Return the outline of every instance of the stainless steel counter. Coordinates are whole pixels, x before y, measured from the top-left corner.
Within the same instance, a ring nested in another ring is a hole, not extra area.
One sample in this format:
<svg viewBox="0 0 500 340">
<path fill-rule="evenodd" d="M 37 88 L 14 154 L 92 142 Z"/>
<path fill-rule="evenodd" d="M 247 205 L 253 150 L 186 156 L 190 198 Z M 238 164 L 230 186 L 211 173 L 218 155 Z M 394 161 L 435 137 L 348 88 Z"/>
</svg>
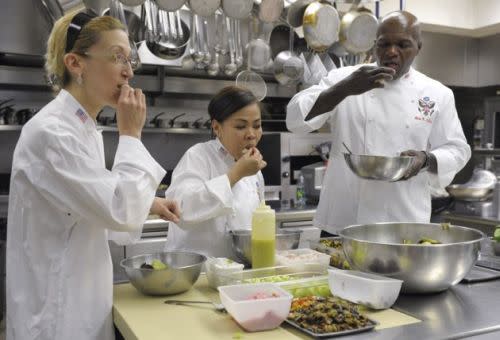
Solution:
<svg viewBox="0 0 500 340">
<path fill-rule="evenodd" d="M 395 304 L 394 308 L 404 313 L 409 314 L 421 320 L 420 323 L 352 336 L 348 339 L 402 339 L 409 340 L 462 338 L 476 335 L 497 332 L 493 337 L 500 340 L 500 280 L 481 283 L 468 284 L 458 284 L 445 292 L 431 295 L 401 295 Z M 479 339 L 487 339 L 486 336 Z"/>
</svg>

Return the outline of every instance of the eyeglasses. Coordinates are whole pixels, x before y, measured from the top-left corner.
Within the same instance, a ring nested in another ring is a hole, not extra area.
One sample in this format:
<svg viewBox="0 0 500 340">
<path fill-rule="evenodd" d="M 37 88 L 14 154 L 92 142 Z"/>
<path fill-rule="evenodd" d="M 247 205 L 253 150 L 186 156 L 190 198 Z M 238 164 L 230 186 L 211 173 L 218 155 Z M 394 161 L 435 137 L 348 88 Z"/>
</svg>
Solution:
<svg viewBox="0 0 500 340">
<path fill-rule="evenodd" d="M 115 64 L 120 65 L 124 67 L 128 67 L 129 63 L 133 71 L 138 69 L 140 65 L 140 61 L 137 57 L 133 56 L 131 57 L 127 57 L 122 53 L 110 53 L 96 54 L 87 52 L 83 53 L 87 56 L 94 57 L 103 57 L 107 59 Z"/>
</svg>

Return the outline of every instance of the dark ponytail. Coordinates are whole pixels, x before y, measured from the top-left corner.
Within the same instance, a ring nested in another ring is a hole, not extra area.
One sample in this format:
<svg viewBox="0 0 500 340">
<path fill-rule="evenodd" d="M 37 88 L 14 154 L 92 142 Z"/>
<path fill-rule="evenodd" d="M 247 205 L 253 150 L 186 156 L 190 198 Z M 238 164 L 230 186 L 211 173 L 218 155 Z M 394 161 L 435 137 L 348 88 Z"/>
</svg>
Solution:
<svg viewBox="0 0 500 340">
<path fill-rule="evenodd" d="M 221 123 L 227 119 L 236 112 L 247 106 L 258 102 L 258 101 L 251 91 L 241 87 L 233 86 L 228 86 L 219 91 L 211 100 L 208 106 L 208 112 L 211 119 Z"/>
</svg>

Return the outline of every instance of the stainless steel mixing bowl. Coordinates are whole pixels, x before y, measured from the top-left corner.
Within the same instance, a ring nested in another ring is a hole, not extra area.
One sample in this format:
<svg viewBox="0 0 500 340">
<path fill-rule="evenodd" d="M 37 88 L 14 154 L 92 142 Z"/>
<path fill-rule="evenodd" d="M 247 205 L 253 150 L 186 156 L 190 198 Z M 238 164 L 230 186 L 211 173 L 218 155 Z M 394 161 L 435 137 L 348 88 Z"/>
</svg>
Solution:
<svg viewBox="0 0 500 340">
<path fill-rule="evenodd" d="M 344 158 L 351 171 L 359 177 L 370 180 L 391 181 L 397 181 L 403 178 L 404 175 L 412 163 L 414 157 L 406 156 L 387 157 L 383 156 L 360 155 L 344 153 Z"/>
<path fill-rule="evenodd" d="M 482 188 L 466 187 L 462 185 L 458 184 L 454 184 L 446 187 L 446 189 L 450 195 L 457 199 L 462 200 L 470 200 L 475 201 L 483 199 L 489 196 L 494 190 L 490 188 Z"/>
<path fill-rule="evenodd" d="M 156 295 L 160 296 L 176 294 L 184 292 L 190 289 L 197 280 L 203 265 L 206 260 L 205 256 L 200 254 L 188 252 L 160 252 L 162 253 L 148 254 L 135 256 L 122 260 L 120 264 L 125 270 L 128 277 L 132 285 L 138 290 L 144 294 L 149 295 Z M 169 267 L 163 270 L 145 269 L 140 268 L 143 263 L 150 263 L 154 258 L 161 261 Z"/>
<path fill-rule="evenodd" d="M 440 224 L 410 223 L 380 223 L 376 224 L 348 226 L 339 233 L 343 240 L 343 249 L 348 260 L 353 268 L 366 272 L 376 273 L 403 280 L 402 291 L 408 293 L 427 293 L 443 291 L 461 281 L 473 266 L 479 255 L 480 243 L 484 236 L 482 232 L 470 228 L 455 226 L 444 227 Z M 443 243 L 435 245 L 403 244 L 403 240 L 410 240 L 416 242 L 423 238 L 430 238 Z"/>
<path fill-rule="evenodd" d="M 233 231 L 230 233 L 232 238 L 232 247 L 234 251 L 238 257 L 243 263 L 247 265 L 251 265 L 252 254 L 251 249 L 251 230 L 239 230 L 237 231 Z M 279 230 L 276 235 L 276 250 L 282 250 L 297 249 L 299 244 L 300 239 L 301 231 L 291 231 Z"/>
</svg>

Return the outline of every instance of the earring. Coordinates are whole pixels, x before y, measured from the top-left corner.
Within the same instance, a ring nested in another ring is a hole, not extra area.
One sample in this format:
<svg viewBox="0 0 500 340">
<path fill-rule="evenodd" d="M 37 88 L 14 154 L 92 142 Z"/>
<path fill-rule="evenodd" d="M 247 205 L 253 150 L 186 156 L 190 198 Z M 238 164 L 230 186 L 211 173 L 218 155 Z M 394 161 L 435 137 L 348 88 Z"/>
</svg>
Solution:
<svg viewBox="0 0 500 340">
<path fill-rule="evenodd" d="M 81 86 L 83 83 L 83 79 L 81 74 L 79 74 L 76 80 L 77 84 Z"/>
</svg>

